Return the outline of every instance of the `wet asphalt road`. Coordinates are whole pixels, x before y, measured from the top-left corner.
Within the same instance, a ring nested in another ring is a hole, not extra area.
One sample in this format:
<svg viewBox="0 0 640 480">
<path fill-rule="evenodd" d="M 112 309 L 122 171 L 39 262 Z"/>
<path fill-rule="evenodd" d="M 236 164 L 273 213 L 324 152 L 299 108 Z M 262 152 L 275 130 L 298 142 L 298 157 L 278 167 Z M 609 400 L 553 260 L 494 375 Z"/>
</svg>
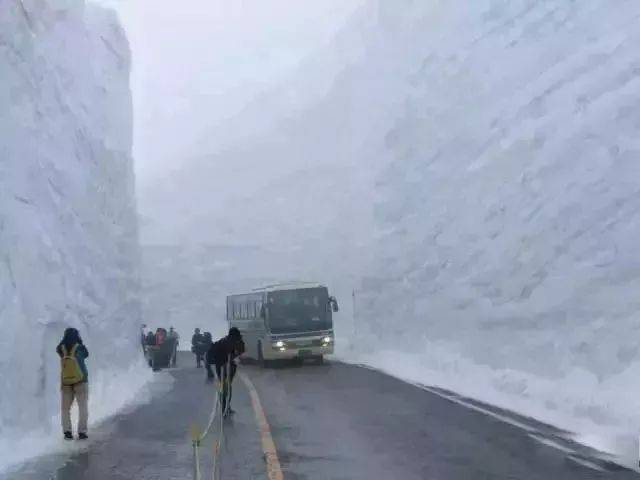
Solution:
<svg viewBox="0 0 640 480">
<path fill-rule="evenodd" d="M 321 365 L 287 365 L 266 369 L 251 365 L 240 367 L 255 385 L 268 419 L 286 480 L 357 479 L 447 480 L 502 479 L 545 480 L 552 479 L 640 479 L 640 475 L 592 457 L 590 451 L 570 444 L 573 454 L 545 445 L 545 439 L 558 441 L 552 428 L 524 419 L 517 419 L 540 430 L 535 435 L 486 415 L 458 405 L 429 392 L 374 371 L 338 363 Z M 205 424 L 211 405 L 212 387 L 203 382 L 203 371 L 190 367 L 191 357 L 184 355 L 180 364 L 189 366 L 163 373 L 176 378 L 168 392 L 158 395 L 150 404 L 118 416 L 93 431 L 91 443 L 81 452 L 53 455 L 30 463 L 3 477 L 18 480 L 132 480 L 191 479 L 192 452 L 187 430 L 193 422 Z M 234 384 L 234 408 L 237 413 L 224 427 L 228 449 L 223 450 L 222 479 L 265 479 L 266 474 L 259 436 L 248 393 L 241 381 Z M 203 478 L 211 478 L 211 441 L 203 445 Z"/>
<path fill-rule="evenodd" d="M 380 373 L 359 367 L 333 363 L 320 366 L 287 367 L 262 370 L 253 366 L 245 368 L 260 394 L 272 431 L 286 480 L 353 479 L 454 480 L 511 479 L 533 480 L 640 479 L 635 473 L 589 457 L 589 451 L 573 445 L 578 451 L 573 460 L 566 452 L 547 446 L 521 429 Z M 525 419 L 517 419 L 540 430 L 534 436 L 544 441 L 555 438 L 553 429 Z M 588 460 L 592 469 L 576 462 Z"/>
<path fill-rule="evenodd" d="M 192 355 L 185 353 L 179 357 L 179 368 L 158 373 L 162 376 L 171 375 L 174 379 L 172 386 L 169 377 L 159 379 L 161 384 L 169 382 L 163 393 L 156 395 L 152 402 L 118 416 L 91 430 L 89 444 L 79 453 L 52 455 L 32 462 L 4 476 L 0 473 L 0 479 L 23 480 L 183 480 L 192 478 L 192 449 L 190 437 L 190 426 L 195 423 L 205 427 L 213 404 L 214 385 L 205 383 L 205 370 L 193 367 Z M 261 480 L 266 478 L 264 462 L 250 397 L 239 381 L 238 388 L 234 389 L 233 402 L 236 415 L 225 423 L 221 470 L 225 480 Z M 203 479 L 211 479 L 212 465 L 213 435 L 203 442 L 201 449 Z M 77 442 L 68 448 L 78 447 Z"/>
</svg>

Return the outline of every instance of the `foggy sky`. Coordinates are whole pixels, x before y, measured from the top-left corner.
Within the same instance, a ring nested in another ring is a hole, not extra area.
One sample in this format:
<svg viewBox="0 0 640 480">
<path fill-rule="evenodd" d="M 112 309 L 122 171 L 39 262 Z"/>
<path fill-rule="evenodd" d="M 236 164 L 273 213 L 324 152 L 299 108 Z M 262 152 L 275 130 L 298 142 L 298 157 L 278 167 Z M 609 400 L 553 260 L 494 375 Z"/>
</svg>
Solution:
<svg viewBox="0 0 640 480">
<path fill-rule="evenodd" d="M 162 0 L 103 0 L 116 7 L 127 32 L 133 53 L 132 87 L 134 96 L 135 126 L 134 156 L 139 180 L 161 176 L 186 157 L 203 153 L 197 151 L 197 139 L 210 132 L 212 126 L 237 112 L 256 95 L 287 77 L 301 60 L 328 42 L 362 0 L 325 0 L 318 2 L 284 0 L 225 2 L 218 0 L 192 0 L 185 2 Z"/>
</svg>

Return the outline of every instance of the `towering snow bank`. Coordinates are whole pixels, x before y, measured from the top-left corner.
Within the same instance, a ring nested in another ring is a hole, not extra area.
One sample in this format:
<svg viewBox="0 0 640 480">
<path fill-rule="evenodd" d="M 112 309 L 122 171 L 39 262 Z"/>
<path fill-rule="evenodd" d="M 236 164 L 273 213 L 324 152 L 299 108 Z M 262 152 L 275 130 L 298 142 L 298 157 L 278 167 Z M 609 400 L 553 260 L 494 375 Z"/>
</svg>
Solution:
<svg viewBox="0 0 640 480">
<path fill-rule="evenodd" d="M 0 438 L 15 441 L 31 431 L 52 428 L 57 437 L 59 363 L 53 351 L 66 326 L 78 327 L 90 351 L 91 404 L 94 415 L 105 414 L 127 398 L 136 386 L 122 382 L 120 376 L 139 360 L 138 249 L 131 147 L 132 123 L 131 102 L 128 80 L 130 62 L 128 44 L 113 13 L 80 0 L 10 0 L 0 3 L 0 213 L 0 383 L 8 389 L 0 398 Z M 15 448 L 6 448 L 0 444 L 0 466 L 15 456 Z"/>
<path fill-rule="evenodd" d="M 414 8 L 400 11 L 386 2 L 378 2 L 379 34 L 390 45 L 410 31 L 413 40 L 403 55 L 411 69 L 400 71 L 404 85 L 400 92 L 391 92 L 403 105 L 396 118 L 390 119 L 376 192 L 376 233 L 373 249 L 375 261 L 363 285 L 359 313 L 359 331 L 373 344 L 395 349 L 396 372 L 423 371 L 423 380 L 463 390 L 468 394 L 514 407 L 585 433 L 600 429 L 629 434 L 640 432 L 640 389 L 636 380 L 640 374 L 640 296 L 640 160 L 640 55 L 638 51 L 640 5 L 636 2 L 572 2 L 508 1 L 472 1 L 462 8 L 455 2 L 415 2 Z M 381 64 L 388 58 L 376 50 L 362 63 Z"/>
</svg>

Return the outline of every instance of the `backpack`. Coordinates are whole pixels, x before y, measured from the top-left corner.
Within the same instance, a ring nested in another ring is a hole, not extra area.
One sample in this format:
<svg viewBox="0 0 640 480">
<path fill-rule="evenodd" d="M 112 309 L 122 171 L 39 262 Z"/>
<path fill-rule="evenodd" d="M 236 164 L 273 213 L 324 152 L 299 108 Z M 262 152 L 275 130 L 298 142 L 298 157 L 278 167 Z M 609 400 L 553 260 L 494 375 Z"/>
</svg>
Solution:
<svg viewBox="0 0 640 480">
<path fill-rule="evenodd" d="M 63 355 L 61 361 L 61 377 L 63 386 L 70 386 L 81 382 L 84 380 L 84 376 L 76 355 L 78 344 L 76 344 L 71 348 L 70 352 L 67 352 L 66 347 L 62 344 L 61 349 Z"/>
</svg>

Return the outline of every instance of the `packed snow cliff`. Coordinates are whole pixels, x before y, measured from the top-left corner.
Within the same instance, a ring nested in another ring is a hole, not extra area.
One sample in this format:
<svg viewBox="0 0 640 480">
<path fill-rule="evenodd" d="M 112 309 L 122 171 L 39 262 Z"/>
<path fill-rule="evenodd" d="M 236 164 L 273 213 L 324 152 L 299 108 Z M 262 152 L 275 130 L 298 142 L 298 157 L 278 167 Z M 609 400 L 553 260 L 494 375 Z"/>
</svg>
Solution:
<svg viewBox="0 0 640 480">
<path fill-rule="evenodd" d="M 0 468 L 36 452 L 46 438 L 59 438 L 59 363 L 54 350 L 66 326 L 77 326 L 88 347 L 91 386 L 90 415 L 94 421 L 112 412 L 131 398 L 148 373 L 140 368 L 138 282 L 139 256 L 131 151 L 132 113 L 129 83 L 130 57 L 128 43 L 113 12 L 80 0 L 7 0 L 0 3 L 0 212 L 0 383 L 7 390 L 0 398 Z"/>
<path fill-rule="evenodd" d="M 413 8 L 401 12 L 382 0 L 377 7 L 380 46 L 411 37 L 399 54 L 408 68 L 397 73 L 404 85 L 394 93 L 401 107 L 387 125 L 375 190 L 375 232 L 371 263 L 360 289 L 357 346 L 368 345 L 361 358 L 413 380 L 438 384 L 548 420 L 587 437 L 597 436 L 634 438 L 640 430 L 640 322 L 640 183 L 640 27 L 640 5 L 636 2 L 570 2 L 521 0 L 468 2 L 463 9 L 455 2 L 414 2 Z M 362 64 L 377 65 L 386 61 L 375 48 Z"/>
</svg>

